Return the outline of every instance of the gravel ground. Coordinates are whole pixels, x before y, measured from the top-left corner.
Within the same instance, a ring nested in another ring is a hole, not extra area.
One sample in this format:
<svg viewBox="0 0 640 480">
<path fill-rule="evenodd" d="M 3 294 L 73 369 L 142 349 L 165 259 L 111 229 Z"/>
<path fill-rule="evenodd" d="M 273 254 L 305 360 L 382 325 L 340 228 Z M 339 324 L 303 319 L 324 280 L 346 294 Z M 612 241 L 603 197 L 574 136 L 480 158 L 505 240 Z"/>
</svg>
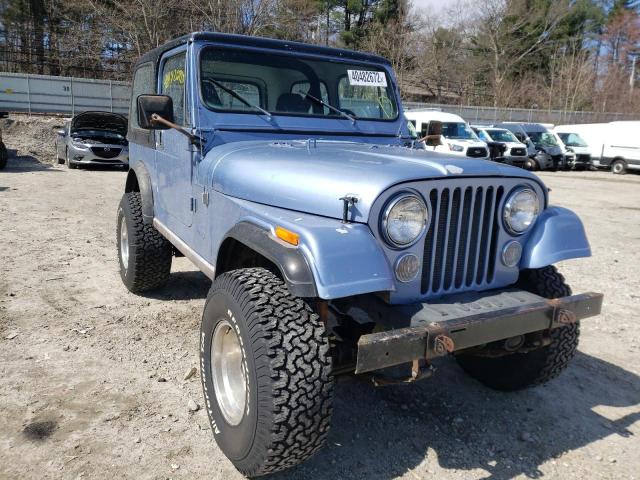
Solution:
<svg viewBox="0 0 640 480">
<path fill-rule="evenodd" d="M 68 170 L 25 156 L 10 159 L 8 168 L 0 173 L 0 375 L 0 478 L 155 478 L 241 478 L 213 442 L 205 411 L 192 403 L 203 404 L 198 374 L 186 380 L 186 373 L 197 366 L 199 320 L 209 282 L 183 258 L 175 260 L 172 278 L 164 290 L 145 297 L 127 293 L 119 278 L 115 248 L 115 213 L 126 175 L 116 170 Z M 598 478 L 627 479 L 640 478 L 640 327 L 636 313 L 640 297 L 640 175 L 617 177 L 605 172 L 541 174 L 552 190 L 552 202 L 575 210 L 584 220 L 593 248 L 594 258 L 568 262 L 559 266 L 576 292 L 599 291 L 606 293 L 603 315 L 583 322 L 580 352 L 563 376 L 545 386 L 511 394 L 493 392 L 465 376 L 452 360 L 440 361 L 434 378 L 415 385 L 377 389 L 354 379 L 341 380 L 337 388 L 333 426 L 326 448 L 299 468 L 273 476 L 280 479 L 415 479 Z"/>
</svg>

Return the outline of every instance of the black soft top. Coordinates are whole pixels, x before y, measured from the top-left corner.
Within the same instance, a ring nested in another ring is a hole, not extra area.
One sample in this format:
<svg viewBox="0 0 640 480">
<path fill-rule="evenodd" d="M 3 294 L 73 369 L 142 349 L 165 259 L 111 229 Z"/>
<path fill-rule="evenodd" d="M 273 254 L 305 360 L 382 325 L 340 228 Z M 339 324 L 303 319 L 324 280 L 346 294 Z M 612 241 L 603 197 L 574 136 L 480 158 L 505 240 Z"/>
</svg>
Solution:
<svg viewBox="0 0 640 480">
<path fill-rule="evenodd" d="M 296 42 L 241 35 L 206 32 L 195 32 L 174 39 L 144 54 L 136 63 L 135 67 L 143 63 L 152 62 L 156 67 L 163 53 L 190 41 L 210 41 L 222 44 L 261 48 L 292 52 L 330 56 L 352 60 L 379 63 L 389 65 L 389 60 L 373 54 Z"/>
</svg>

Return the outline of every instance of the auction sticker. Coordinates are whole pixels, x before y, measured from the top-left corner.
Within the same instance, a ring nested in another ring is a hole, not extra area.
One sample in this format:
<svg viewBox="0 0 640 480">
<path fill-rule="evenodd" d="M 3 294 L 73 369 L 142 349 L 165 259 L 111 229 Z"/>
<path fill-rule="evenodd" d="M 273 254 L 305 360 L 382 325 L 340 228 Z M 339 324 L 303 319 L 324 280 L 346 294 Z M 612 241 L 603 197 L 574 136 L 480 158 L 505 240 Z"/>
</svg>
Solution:
<svg viewBox="0 0 640 480">
<path fill-rule="evenodd" d="M 354 70 L 347 70 L 348 74 L 349 84 L 353 86 L 362 86 L 385 87 L 387 86 L 386 76 L 384 72 L 376 71 Z"/>
</svg>

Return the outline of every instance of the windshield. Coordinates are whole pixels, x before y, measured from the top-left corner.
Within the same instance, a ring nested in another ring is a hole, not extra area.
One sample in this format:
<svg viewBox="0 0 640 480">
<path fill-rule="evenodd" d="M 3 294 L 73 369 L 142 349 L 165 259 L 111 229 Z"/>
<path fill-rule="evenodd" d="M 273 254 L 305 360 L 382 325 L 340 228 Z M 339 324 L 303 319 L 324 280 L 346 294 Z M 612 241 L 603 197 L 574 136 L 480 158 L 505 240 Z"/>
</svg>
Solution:
<svg viewBox="0 0 640 480">
<path fill-rule="evenodd" d="M 588 146 L 584 140 L 577 134 L 573 133 L 558 133 L 558 135 L 566 146 L 573 147 L 586 147 Z"/>
<path fill-rule="evenodd" d="M 553 134 L 549 132 L 526 132 L 536 146 L 545 147 L 553 147 L 558 146 L 557 140 Z"/>
<path fill-rule="evenodd" d="M 496 129 L 487 130 L 488 133 L 494 141 L 501 142 L 513 142 L 518 143 L 519 141 L 512 132 L 506 130 Z"/>
<path fill-rule="evenodd" d="M 442 122 L 442 134 L 445 138 L 452 139 L 461 139 L 478 140 L 478 138 L 467 124 L 463 122 Z"/>
<path fill-rule="evenodd" d="M 382 68 L 373 64 L 357 64 L 340 62 L 335 59 L 317 60 L 274 54 L 258 53 L 228 49 L 205 48 L 201 56 L 201 87 L 203 103 L 209 108 L 218 111 L 259 114 L 256 106 L 274 114 L 337 118 L 345 117 L 344 113 L 357 119 L 376 120 L 395 120 L 399 114 L 390 78 Z M 230 94 L 228 90 L 235 92 L 236 96 Z M 322 102 L 332 107 L 328 108 Z"/>
</svg>

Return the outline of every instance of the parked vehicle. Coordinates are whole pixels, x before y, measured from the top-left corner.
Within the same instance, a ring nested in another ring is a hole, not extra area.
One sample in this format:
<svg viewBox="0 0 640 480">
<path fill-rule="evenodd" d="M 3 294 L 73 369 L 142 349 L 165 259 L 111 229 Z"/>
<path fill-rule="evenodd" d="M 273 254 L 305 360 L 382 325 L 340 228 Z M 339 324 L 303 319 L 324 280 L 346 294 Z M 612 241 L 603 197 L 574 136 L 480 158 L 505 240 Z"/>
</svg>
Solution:
<svg viewBox="0 0 640 480">
<path fill-rule="evenodd" d="M 78 114 L 65 125 L 64 129 L 57 132 L 56 143 L 57 158 L 59 163 L 65 163 L 69 169 L 74 169 L 81 165 L 116 165 L 127 166 L 129 154 L 126 136 L 127 130 L 127 119 L 123 115 L 107 112 L 90 111 Z"/>
<path fill-rule="evenodd" d="M 554 128 L 558 134 L 572 134 L 579 135 L 587 145 L 594 167 L 609 168 L 614 174 L 623 174 L 630 170 L 640 170 L 640 139 L 637 134 L 640 129 L 640 122 L 626 121 L 618 121 L 607 123 L 593 124 L 559 125 Z"/>
<path fill-rule="evenodd" d="M 504 122 L 493 126 L 508 129 L 514 133 L 519 132 L 524 132 L 531 143 L 528 148 L 531 161 L 530 165 L 532 170 L 556 170 L 559 168 L 566 168 L 570 160 L 567 157 L 567 153 L 560 146 L 555 136 L 545 125 L 537 123 L 528 123 Z"/>
<path fill-rule="evenodd" d="M 577 170 L 592 169 L 592 163 L 591 154 L 588 146 L 578 133 L 558 132 L 554 129 L 554 133 L 556 136 L 559 144 L 569 151 L 575 154 L 570 164 L 570 168 Z"/>
<path fill-rule="evenodd" d="M 488 144 L 491 142 L 498 142 L 504 145 L 505 149 L 501 160 L 508 164 L 523 168 L 526 166 L 528 157 L 527 152 L 527 145 L 519 141 L 511 131 L 507 129 L 482 126 L 474 126 L 473 129 L 480 139 Z"/>
<path fill-rule="evenodd" d="M 5 145 L 2 140 L 2 132 L 0 129 L 0 170 L 4 169 L 6 166 L 8 157 L 8 153 Z"/>
<path fill-rule="evenodd" d="M 577 350 L 580 319 L 600 313 L 602 294 L 573 294 L 552 263 L 591 255 L 582 222 L 570 210 L 549 205 L 548 190 L 537 176 L 516 167 L 413 148 L 390 63 L 376 55 L 279 40 L 212 33 L 195 33 L 177 39 L 144 55 L 135 65 L 129 121 L 130 168 L 117 214 L 117 246 L 122 282 L 135 293 L 156 289 L 169 280 L 173 253 L 181 252 L 214 281 L 204 306 L 200 336 L 200 366 L 205 402 L 213 433 L 220 448 L 241 472 L 251 477 L 286 469 L 306 459 L 322 446 L 329 432 L 335 376 L 343 374 L 369 374 L 376 384 L 411 382 L 431 376 L 430 360 L 452 353 L 465 371 L 493 389 L 515 390 L 547 381 L 561 373 Z M 386 377 L 379 370 L 401 364 L 408 369 L 406 376 Z M 433 120 L 427 133 L 436 138 L 442 126 Z"/>
<path fill-rule="evenodd" d="M 430 147 L 431 150 L 455 155 L 481 159 L 489 159 L 489 150 L 487 144 L 479 139 L 467 123 L 462 118 L 457 115 L 436 110 L 428 109 L 422 110 L 409 110 L 405 112 L 405 116 L 414 126 L 421 136 L 425 136 L 427 134 L 430 122 L 434 121 L 442 123 L 442 134 L 443 140 L 440 145 Z"/>
</svg>

